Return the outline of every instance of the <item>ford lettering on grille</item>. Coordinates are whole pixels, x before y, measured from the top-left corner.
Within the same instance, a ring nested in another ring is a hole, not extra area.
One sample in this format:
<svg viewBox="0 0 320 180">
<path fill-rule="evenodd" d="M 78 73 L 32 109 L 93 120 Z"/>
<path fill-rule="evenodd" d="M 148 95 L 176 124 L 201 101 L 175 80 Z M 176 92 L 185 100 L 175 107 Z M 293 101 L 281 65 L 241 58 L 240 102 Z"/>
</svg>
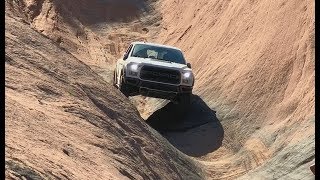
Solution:
<svg viewBox="0 0 320 180">
<path fill-rule="evenodd" d="M 179 77 L 180 76 L 171 74 L 158 72 L 146 71 L 141 72 L 144 74 L 151 74 L 155 76 L 164 77 L 175 79 L 179 79 Z"/>
<path fill-rule="evenodd" d="M 174 84 L 179 84 L 180 80 L 180 72 L 175 70 L 170 70 L 162 68 L 155 67 L 149 66 L 145 66 L 141 68 L 140 78 L 142 79 L 154 81 L 159 82 Z"/>
</svg>

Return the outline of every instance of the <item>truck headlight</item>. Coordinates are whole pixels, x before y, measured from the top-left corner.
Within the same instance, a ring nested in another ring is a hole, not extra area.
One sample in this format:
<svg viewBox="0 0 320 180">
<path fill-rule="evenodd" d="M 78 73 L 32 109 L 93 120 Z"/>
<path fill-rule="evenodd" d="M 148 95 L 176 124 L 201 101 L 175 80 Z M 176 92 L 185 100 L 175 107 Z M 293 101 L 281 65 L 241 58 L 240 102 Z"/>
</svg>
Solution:
<svg viewBox="0 0 320 180">
<path fill-rule="evenodd" d="M 128 72 L 129 75 L 136 76 L 138 75 L 138 72 L 139 64 L 135 63 L 130 63 L 132 64 L 128 64 L 127 68 Z"/>
<path fill-rule="evenodd" d="M 191 71 L 186 71 L 182 73 L 182 83 L 190 85 L 194 84 L 193 83 L 193 75 Z"/>
<path fill-rule="evenodd" d="M 184 75 L 185 80 L 186 79 L 190 78 L 191 74 L 191 72 L 184 72 L 183 77 Z"/>
</svg>

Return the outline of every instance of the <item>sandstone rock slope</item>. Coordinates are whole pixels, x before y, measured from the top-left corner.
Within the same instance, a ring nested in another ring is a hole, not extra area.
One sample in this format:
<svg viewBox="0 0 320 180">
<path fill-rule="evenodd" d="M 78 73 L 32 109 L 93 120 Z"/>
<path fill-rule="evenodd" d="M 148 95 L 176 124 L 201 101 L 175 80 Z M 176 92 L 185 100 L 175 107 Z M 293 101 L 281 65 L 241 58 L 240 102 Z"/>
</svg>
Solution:
<svg viewBox="0 0 320 180">
<path fill-rule="evenodd" d="M 165 0 L 159 10 L 163 17 L 161 25 L 162 29 L 156 41 L 177 46 L 185 51 L 187 59 L 192 63 L 196 76 L 195 93 L 204 99 L 207 105 L 216 111 L 224 130 L 224 136 L 223 145 L 217 152 L 206 155 L 204 164 L 208 169 L 208 173 L 211 178 L 234 178 L 246 173 L 244 179 L 264 178 L 269 179 L 309 179 L 314 177 L 308 167 L 314 158 L 315 120 L 314 100 L 315 94 L 314 81 L 315 51 L 314 24 L 315 2 L 310 0 L 300 1 L 296 0 L 264 1 L 247 0 L 215 1 L 189 1 Z M 226 157 L 218 157 L 220 149 Z"/>
<path fill-rule="evenodd" d="M 309 168 L 314 163 L 315 151 L 314 68 L 315 64 L 315 24 L 314 12 L 315 2 L 311 0 L 282 0 L 276 1 L 258 0 L 162 0 L 110 0 L 106 1 L 96 0 L 38 0 L 6 0 L 6 55 L 5 59 L 6 85 L 6 178 L 51 178 L 74 179 L 162 179 L 313 179 L 314 175 Z M 143 40 L 177 46 L 184 51 L 187 61 L 191 63 L 196 76 L 193 101 L 190 107 L 182 108 L 166 101 L 142 97 L 126 98 L 110 84 L 115 63 L 130 41 Z"/>
<path fill-rule="evenodd" d="M 5 128 L 5 146 L 6 178 L 11 179 L 147 179 L 202 179 L 201 171 L 190 158 L 177 151 L 163 138 L 143 121 L 130 101 L 111 85 L 107 83 L 91 69 L 68 52 L 60 48 L 56 43 L 30 28 L 29 24 L 18 18 L 6 14 L 6 41 L 5 64 L 6 85 L 5 108 L 6 117 Z"/>
</svg>

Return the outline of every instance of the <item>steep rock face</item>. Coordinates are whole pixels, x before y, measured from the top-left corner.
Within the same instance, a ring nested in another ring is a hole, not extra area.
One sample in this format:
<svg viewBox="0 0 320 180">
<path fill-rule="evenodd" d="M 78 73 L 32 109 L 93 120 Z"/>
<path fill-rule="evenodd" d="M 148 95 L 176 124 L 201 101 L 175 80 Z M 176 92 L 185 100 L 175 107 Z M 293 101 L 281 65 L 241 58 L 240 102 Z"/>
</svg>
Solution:
<svg viewBox="0 0 320 180">
<path fill-rule="evenodd" d="M 305 173 L 310 171 L 307 166 L 314 156 L 314 112 L 314 61 L 314 1 L 309 0 L 301 1 L 294 0 L 268 1 L 187 1 L 165 0 L 159 10 L 164 18 L 161 24 L 162 31 L 155 40 L 180 47 L 186 54 L 187 59 L 192 63 L 196 76 L 195 93 L 201 96 L 211 108 L 215 109 L 225 132 L 223 147 L 231 151 L 230 155 L 234 156 L 232 164 L 242 163 L 243 167 L 237 166 L 243 173 L 260 166 L 257 170 L 250 173 L 252 176 L 269 177 L 270 173 L 273 178 L 292 176 L 287 174 L 300 174 L 302 168 Z M 216 157 L 214 153 L 206 155 L 209 161 Z M 304 164 L 303 168 L 296 166 L 298 164 Z"/>
<path fill-rule="evenodd" d="M 91 69 L 68 52 L 60 48 L 58 44 L 30 28 L 29 24 L 19 18 L 6 14 L 6 25 L 5 84 L 6 88 L 5 105 L 6 116 L 5 131 L 6 142 L 5 146 L 6 178 L 11 179 L 32 178 L 38 179 L 47 178 L 78 179 L 183 179 L 202 179 L 201 171 L 188 157 L 177 151 L 165 140 L 142 120 L 134 106 L 117 90 L 112 85 L 107 83 Z"/>
<path fill-rule="evenodd" d="M 102 172 L 104 178 L 142 177 L 157 178 L 159 174 L 166 179 L 177 178 L 201 178 L 196 173 L 201 171 L 184 159 L 185 155 L 163 155 L 164 152 L 176 152 L 170 144 L 168 149 L 157 151 L 155 156 L 144 155 L 154 151 L 143 145 L 145 141 L 156 147 L 164 140 L 150 128 L 140 122 L 135 108 L 117 91 L 104 82 L 94 71 L 110 82 L 115 61 L 131 41 L 145 40 L 177 46 L 185 52 L 187 59 L 191 62 L 196 75 L 195 94 L 199 95 L 188 113 L 188 117 L 180 122 L 171 122 L 168 112 L 175 113 L 175 108 L 163 101 L 138 99 L 133 101 L 144 118 L 154 120 L 155 124 L 164 121 L 164 129 L 184 129 L 182 131 L 162 133 L 176 148 L 197 160 L 197 165 L 205 170 L 207 179 L 254 179 L 258 178 L 275 179 L 312 179 L 313 175 L 308 166 L 314 158 L 314 95 L 314 2 L 310 0 L 299 1 L 295 0 L 266 1 L 242 0 L 188 1 L 184 0 L 146 1 L 96 1 L 24 0 L 14 1 L 6 0 L 6 13 L 11 16 L 9 21 L 20 32 L 22 25 L 29 33 L 28 25 L 54 41 L 56 45 L 51 41 L 36 42 L 33 37 L 12 41 L 17 38 L 6 25 L 6 113 L 10 123 L 6 125 L 6 137 L 12 137 L 6 144 L 7 174 L 11 176 L 25 175 L 40 176 L 82 178 L 87 174 L 96 175 Z M 48 56 L 47 49 L 53 45 L 56 51 L 44 61 L 35 75 L 27 63 L 14 63 L 24 59 L 37 59 Z M 52 140 L 44 139 L 37 136 L 33 138 L 34 132 L 42 132 L 42 126 L 37 127 L 42 118 L 53 120 L 60 120 L 53 125 L 49 124 L 44 133 L 57 127 L 56 135 L 40 135 L 44 137 L 56 137 Z M 66 62 L 75 57 L 90 66 L 91 70 L 79 62 L 62 71 Z M 35 52 L 24 53 L 22 46 L 15 45 L 22 40 L 23 47 L 34 45 Z M 148 135 L 132 134 L 130 128 L 143 130 Z M 108 149 L 109 145 L 120 140 L 126 143 Z M 77 170 L 69 165 L 81 162 L 83 168 Z M 154 161 L 148 166 L 135 166 L 149 160 Z M 35 166 L 44 162 L 49 166 L 45 168 Z M 45 158 L 36 161 L 31 157 L 42 157 L 45 153 Z M 38 148 L 27 154 L 31 149 L 30 143 Z M 36 119 L 32 125 L 25 123 L 31 119 Z M 23 118 L 19 121 L 13 121 L 16 115 Z M 73 159 L 60 160 L 54 157 L 66 157 Z M 116 135 L 105 135 L 106 129 Z M 48 81 L 46 76 L 52 76 L 55 80 Z M 128 127 L 126 118 L 133 119 Z M 188 130 L 189 125 L 201 124 Z M 168 159 L 176 166 L 166 164 Z M 57 66 L 56 60 L 60 62 L 59 68 L 51 68 Z M 150 125 L 156 129 L 158 125 L 154 125 L 152 120 Z M 121 13 L 128 9 L 133 13 Z M 26 143 L 19 141 L 28 137 Z M 14 106 L 19 107 L 19 111 L 14 111 Z M 88 163 L 95 168 L 86 168 Z M 85 140 L 80 139 L 87 136 L 92 137 Z M 101 162 L 112 162 L 110 166 Z M 44 43 L 48 45 L 38 50 Z M 113 123 L 108 123 L 107 115 Z M 74 78 L 65 80 L 69 75 Z M 124 147 L 131 150 L 120 150 Z M 68 126 L 64 122 L 72 122 Z M 55 65 L 49 65 L 54 60 Z M 98 133 L 98 140 L 94 139 Z M 116 13 L 117 8 L 122 10 Z"/>
<path fill-rule="evenodd" d="M 130 1 L 126 0 L 114 1 L 106 1 L 96 0 L 92 1 L 84 0 L 67 1 L 55 0 L 43 0 L 39 1 L 29 0 L 18 0 L 20 1 L 5 0 L 6 12 L 22 18 L 27 22 L 35 29 L 58 43 L 60 47 L 64 48 L 77 58 L 88 65 L 97 72 L 104 77 L 105 80 L 110 81 L 112 74 L 110 73 L 117 58 L 121 57 L 124 50 L 132 40 L 146 40 L 149 35 L 153 36 L 152 29 L 156 28 L 159 17 L 154 9 L 154 2 L 151 0 L 140 0 Z"/>
</svg>

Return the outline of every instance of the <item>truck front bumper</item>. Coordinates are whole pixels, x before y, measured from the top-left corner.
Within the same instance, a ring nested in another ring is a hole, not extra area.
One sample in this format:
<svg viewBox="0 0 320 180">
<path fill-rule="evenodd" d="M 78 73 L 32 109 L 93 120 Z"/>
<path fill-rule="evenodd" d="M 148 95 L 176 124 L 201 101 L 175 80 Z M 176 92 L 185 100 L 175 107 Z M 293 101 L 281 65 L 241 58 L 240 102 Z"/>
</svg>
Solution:
<svg viewBox="0 0 320 180">
<path fill-rule="evenodd" d="M 178 94 L 186 93 L 190 93 L 191 95 L 193 87 L 191 86 L 176 85 L 172 85 L 154 82 L 142 80 L 137 78 L 127 77 L 126 77 L 124 83 L 131 89 L 131 93 L 129 94 L 136 95 L 140 94 L 142 95 L 152 97 L 167 99 L 171 99 L 175 98 Z"/>
</svg>

